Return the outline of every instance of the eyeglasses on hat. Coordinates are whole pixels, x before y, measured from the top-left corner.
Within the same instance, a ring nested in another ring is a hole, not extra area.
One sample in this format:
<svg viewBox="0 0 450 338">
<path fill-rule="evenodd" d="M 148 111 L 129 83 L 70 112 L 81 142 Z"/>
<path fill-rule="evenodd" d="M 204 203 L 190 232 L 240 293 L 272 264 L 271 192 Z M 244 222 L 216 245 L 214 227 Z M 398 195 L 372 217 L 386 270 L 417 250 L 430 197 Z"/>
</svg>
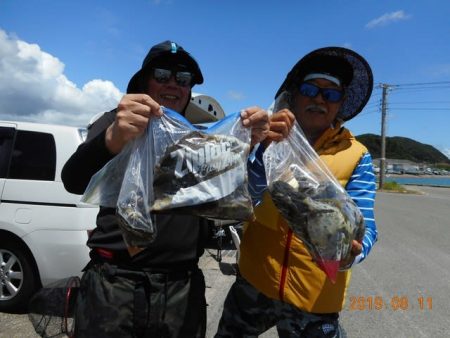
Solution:
<svg viewBox="0 0 450 338">
<path fill-rule="evenodd" d="M 159 83 L 168 83 L 171 77 L 174 76 L 176 82 L 179 86 L 186 87 L 190 86 L 192 82 L 194 76 L 191 72 L 181 71 L 177 71 L 169 69 L 159 68 L 153 68 L 152 73 L 152 77 Z"/>
<path fill-rule="evenodd" d="M 342 90 L 334 88 L 322 88 L 314 84 L 308 82 L 304 82 L 299 85 L 298 89 L 301 95 L 312 98 L 316 97 L 320 93 L 325 101 L 333 103 L 336 103 L 341 101 L 344 95 L 344 93 Z"/>
</svg>

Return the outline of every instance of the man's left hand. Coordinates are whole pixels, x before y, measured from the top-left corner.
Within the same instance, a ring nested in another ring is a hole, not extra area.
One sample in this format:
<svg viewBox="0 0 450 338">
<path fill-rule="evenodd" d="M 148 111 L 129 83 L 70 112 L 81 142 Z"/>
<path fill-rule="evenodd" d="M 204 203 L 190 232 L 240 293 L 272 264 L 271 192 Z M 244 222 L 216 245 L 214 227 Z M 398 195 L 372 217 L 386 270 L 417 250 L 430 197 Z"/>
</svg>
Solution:
<svg viewBox="0 0 450 338">
<path fill-rule="evenodd" d="M 271 142 L 276 141 L 274 142 L 279 142 L 287 138 L 293 126 L 294 126 L 295 118 L 294 114 L 288 109 L 284 109 L 272 114 L 270 117 L 270 130 L 267 137 L 264 141 L 265 149 L 269 146 Z"/>
<path fill-rule="evenodd" d="M 263 141 L 267 136 L 269 132 L 270 126 L 269 121 L 269 117 L 266 111 L 260 108 L 261 107 L 254 106 L 245 109 L 241 111 L 241 116 L 242 122 L 245 127 L 251 128 L 251 147 Z"/>
</svg>

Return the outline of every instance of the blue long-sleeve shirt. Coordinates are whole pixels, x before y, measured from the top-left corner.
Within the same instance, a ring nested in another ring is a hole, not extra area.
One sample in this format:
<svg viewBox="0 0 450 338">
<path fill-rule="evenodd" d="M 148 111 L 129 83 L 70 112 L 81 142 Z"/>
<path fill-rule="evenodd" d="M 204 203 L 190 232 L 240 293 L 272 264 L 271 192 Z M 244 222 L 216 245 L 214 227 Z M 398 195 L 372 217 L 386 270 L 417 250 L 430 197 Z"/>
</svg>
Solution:
<svg viewBox="0 0 450 338">
<path fill-rule="evenodd" d="M 358 263 L 362 261 L 367 257 L 378 237 L 378 233 L 374 216 L 374 206 L 376 191 L 376 182 L 373 170 L 372 159 L 370 153 L 365 153 L 356 167 L 345 188 L 347 192 L 358 207 L 363 215 L 366 229 L 363 239 L 362 252 L 355 259 L 354 263 Z"/>
</svg>

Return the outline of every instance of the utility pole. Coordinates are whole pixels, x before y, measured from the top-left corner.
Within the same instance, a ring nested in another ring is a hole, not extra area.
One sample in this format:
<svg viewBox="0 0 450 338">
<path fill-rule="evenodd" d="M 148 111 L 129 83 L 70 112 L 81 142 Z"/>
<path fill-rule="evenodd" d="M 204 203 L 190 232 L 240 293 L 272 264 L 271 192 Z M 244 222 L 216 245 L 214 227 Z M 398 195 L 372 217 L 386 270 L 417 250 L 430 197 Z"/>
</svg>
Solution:
<svg viewBox="0 0 450 338">
<path fill-rule="evenodd" d="M 380 162 L 379 185 L 379 189 L 382 189 L 385 180 L 386 160 L 386 133 L 385 133 L 387 102 L 386 104 L 387 96 L 387 92 L 390 86 L 387 84 L 381 84 L 382 90 L 381 117 L 381 149 Z"/>
</svg>

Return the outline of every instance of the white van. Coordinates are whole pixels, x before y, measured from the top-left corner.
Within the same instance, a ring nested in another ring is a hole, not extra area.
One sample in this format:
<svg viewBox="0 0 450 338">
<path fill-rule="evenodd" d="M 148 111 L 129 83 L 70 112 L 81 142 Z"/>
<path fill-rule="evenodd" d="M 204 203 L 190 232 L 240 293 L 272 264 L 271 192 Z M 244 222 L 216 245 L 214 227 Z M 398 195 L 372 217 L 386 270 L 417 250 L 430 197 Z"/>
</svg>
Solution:
<svg viewBox="0 0 450 338">
<path fill-rule="evenodd" d="M 80 196 L 68 193 L 61 182 L 61 171 L 64 164 L 82 141 L 85 130 L 74 127 L 18 122 L 0 121 L 0 311 L 10 311 L 27 304 L 30 296 L 37 288 L 62 278 L 75 275 L 81 275 L 81 271 L 89 259 L 89 251 L 86 245 L 89 230 L 94 228 L 98 208 L 80 203 Z"/>
</svg>

